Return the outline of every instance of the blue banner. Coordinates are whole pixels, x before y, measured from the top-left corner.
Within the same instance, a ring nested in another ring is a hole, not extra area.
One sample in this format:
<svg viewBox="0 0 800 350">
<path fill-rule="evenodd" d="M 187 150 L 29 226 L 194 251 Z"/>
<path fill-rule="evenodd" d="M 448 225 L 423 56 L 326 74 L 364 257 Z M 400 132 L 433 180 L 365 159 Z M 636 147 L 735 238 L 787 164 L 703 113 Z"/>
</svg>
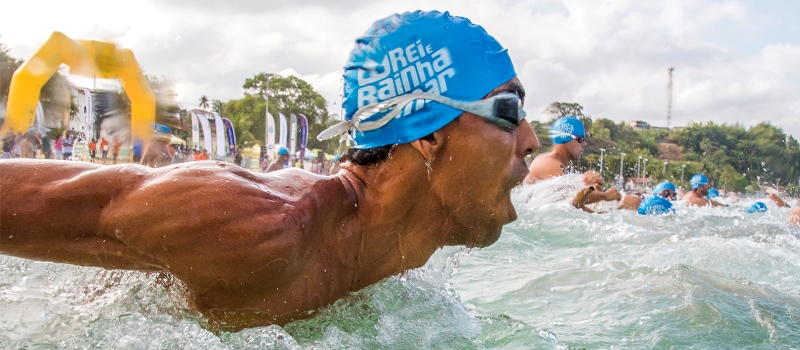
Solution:
<svg viewBox="0 0 800 350">
<path fill-rule="evenodd" d="M 299 114 L 300 118 L 299 122 L 300 128 L 300 135 L 301 139 L 300 146 L 300 159 L 304 159 L 305 152 L 307 143 L 308 130 L 308 126 L 307 119 L 303 114 Z"/>
<path fill-rule="evenodd" d="M 222 118 L 223 122 L 225 126 L 228 142 L 229 152 L 230 155 L 236 155 L 236 138 L 234 129 L 231 121 L 227 118 Z"/>
</svg>

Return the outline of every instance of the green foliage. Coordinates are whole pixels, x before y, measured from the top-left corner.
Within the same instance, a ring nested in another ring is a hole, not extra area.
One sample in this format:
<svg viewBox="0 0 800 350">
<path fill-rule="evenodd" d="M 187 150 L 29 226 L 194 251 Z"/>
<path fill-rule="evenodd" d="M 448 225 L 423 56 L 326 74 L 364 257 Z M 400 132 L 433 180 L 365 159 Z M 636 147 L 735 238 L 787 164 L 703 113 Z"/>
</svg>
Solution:
<svg viewBox="0 0 800 350">
<path fill-rule="evenodd" d="M 329 153 L 333 152 L 338 144 L 338 140 L 320 141 L 316 139 L 316 135 L 336 122 L 328 114 L 325 99 L 313 89 L 311 85 L 301 79 L 294 76 L 284 77 L 262 72 L 255 75 L 251 78 L 247 78 L 244 83 L 245 95 L 243 99 L 231 101 L 228 104 L 238 101 L 243 101 L 235 108 L 251 115 L 253 125 L 250 130 L 257 141 L 262 144 L 265 137 L 265 121 L 264 96 L 268 95 L 270 114 L 276 117 L 281 113 L 288 117 L 290 114 L 305 115 L 309 126 L 307 149 L 317 148 Z M 260 100 L 260 107 L 253 103 Z"/>
<path fill-rule="evenodd" d="M 199 102 L 198 106 L 204 109 L 207 109 L 209 106 L 209 101 L 210 101 L 206 95 L 202 95 L 199 100 Z"/>
<path fill-rule="evenodd" d="M 7 47 L 0 42 L 0 102 L 5 102 L 8 98 L 10 83 L 13 74 L 20 65 L 24 62 L 23 60 L 10 55 Z"/>
<path fill-rule="evenodd" d="M 620 173 L 621 152 L 626 153 L 622 171 L 626 179 L 645 172 L 644 165 L 637 169 L 639 157 L 649 160 L 646 171 L 648 177 L 652 177 L 654 181 L 669 180 L 679 186 L 688 187 L 688 178 L 697 173 L 704 173 L 714 186 L 732 191 L 755 191 L 762 185 L 775 185 L 786 186 L 786 190 L 800 192 L 800 142 L 773 125 L 763 123 L 747 129 L 739 125 L 718 125 L 712 122 L 693 124 L 678 130 L 636 130 L 622 123 L 615 124 L 612 120 L 602 118 L 592 121 L 587 116 L 583 122 L 590 134 L 579 168 L 599 170 L 600 148 L 605 149 L 603 176 L 610 182 Z M 557 117 L 564 115 L 583 116 L 583 107 L 576 103 L 553 102 L 547 111 Z M 547 135 L 548 125 L 537 122 L 530 122 L 540 139 L 542 153 L 548 151 L 552 143 Z M 681 149 L 681 158 L 664 159 L 659 149 L 659 144 L 672 143 L 672 149 Z"/>
</svg>

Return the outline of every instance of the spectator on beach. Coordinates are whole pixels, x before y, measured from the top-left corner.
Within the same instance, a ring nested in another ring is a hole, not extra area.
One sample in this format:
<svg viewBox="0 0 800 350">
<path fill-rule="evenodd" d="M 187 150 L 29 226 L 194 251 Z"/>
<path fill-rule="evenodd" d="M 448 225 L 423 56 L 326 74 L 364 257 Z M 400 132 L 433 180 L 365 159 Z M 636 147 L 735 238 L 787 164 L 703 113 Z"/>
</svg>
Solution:
<svg viewBox="0 0 800 350">
<path fill-rule="evenodd" d="M 73 149 L 75 141 L 74 140 L 73 136 L 71 136 L 69 132 L 67 132 L 64 138 L 62 143 L 63 151 L 63 159 L 66 160 L 71 160 L 73 153 Z"/>
<path fill-rule="evenodd" d="M 13 153 L 14 145 L 16 137 L 12 131 L 7 131 L 3 138 L 3 152 L 2 159 L 10 159 L 15 158 Z"/>
<path fill-rule="evenodd" d="M 107 139 L 103 137 L 101 137 L 99 146 L 101 153 L 101 160 L 103 164 L 106 164 L 109 148 L 109 143 Z"/>
<path fill-rule="evenodd" d="M 117 158 L 119 154 L 121 146 L 122 146 L 122 141 L 118 138 L 114 138 L 111 148 L 112 158 L 113 164 L 117 164 Z"/>
<path fill-rule="evenodd" d="M 198 150 L 194 160 L 201 161 L 209 160 L 209 156 L 207 150 L 205 149 Z"/>
<path fill-rule="evenodd" d="M 30 128 L 27 132 L 21 136 L 16 138 L 15 143 L 19 147 L 20 157 L 32 159 L 36 158 L 36 154 L 42 146 L 40 136 L 38 132 L 34 129 Z"/>
<path fill-rule="evenodd" d="M 139 139 L 140 138 L 135 138 L 133 142 L 132 149 L 133 162 L 136 163 L 140 163 L 141 159 L 142 159 L 143 147 L 143 140 Z"/>
<path fill-rule="evenodd" d="M 42 152 L 44 159 L 51 159 L 52 155 L 52 142 L 50 138 L 47 134 L 44 134 L 41 139 L 42 143 Z"/>
<path fill-rule="evenodd" d="M 88 144 L 87 146 L 89 151 L 90 161 L 91 163 L 95 163 L 97 145 L 96 141 L 93 137 Z"/>
<path fill-rule="evenodd" d="M 61 135 L 57 135 L 54 142 L 55 158 L 60 160 L 63 159 L 63 142 L 62 137 Z"/>
</svg>

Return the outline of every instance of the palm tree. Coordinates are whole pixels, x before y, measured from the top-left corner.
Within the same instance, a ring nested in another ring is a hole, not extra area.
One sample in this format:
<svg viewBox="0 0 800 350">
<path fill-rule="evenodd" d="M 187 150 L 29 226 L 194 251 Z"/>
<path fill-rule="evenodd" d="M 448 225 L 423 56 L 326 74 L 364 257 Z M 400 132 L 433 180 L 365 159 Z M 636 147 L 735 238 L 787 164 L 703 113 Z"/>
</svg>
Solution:
<svg viewBox="0 0 800 350">
<path fill-rule="evenodd" d="M 199 104 L 200 107 L 206 109 L 209 107 L 209 100 L 207 96 L 203 94 L 199 100 L 200 103 Z"/>
<path fill-rule="evenodd" d="M 216 99 L 212 101 L 212 109 L 213 111 L 221 116 L 224 108 L 225 103 L 219 100 L 216 100 Z"/>
</svg>

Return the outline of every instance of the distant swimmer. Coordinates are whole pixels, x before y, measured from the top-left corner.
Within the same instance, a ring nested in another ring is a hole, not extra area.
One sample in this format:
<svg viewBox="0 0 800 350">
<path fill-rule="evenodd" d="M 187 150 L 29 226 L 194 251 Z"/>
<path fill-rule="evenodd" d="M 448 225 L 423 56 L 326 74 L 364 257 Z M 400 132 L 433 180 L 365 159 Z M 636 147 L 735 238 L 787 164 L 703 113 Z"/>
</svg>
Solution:
<svg viewBox="0 0 800 350">
<path fill-rule="evenodd" d="M 767 212 L 768 208 L 766 204 L 760 201 L 755 201 L 749 208 L 748 206 L 747 212 L 748 214 L 759 213 Z"/>
<path fill-rule="evenodd" d="M 796 226 L 800 226 L 800 207 L 795 207 L 797 208 L 792 209 L 787 220 L 790 225 Z"/>
<path fill-rule="evenodd" d="M 171 157 L 170 152 L 171 130 L 168 126 L 157 124 L 155 131 L 155 138 L 148 146 L 140 160 L 140 164 L 150 167 L 156 168 L 165 166 L 171 164 L 172 157 Z"/>
<path fill-rule="evenodd" d="M 268 167 L 264 172 L 267 173 L 278 170 L 284 169 L 289 167 L 289 162 L 290 158 L 288 149 L 284 147 L 280 147 L 278 151 L 278 156 Z"/>
<path fill-rule="evenodd" d="M 653 196 L 649 197 L 642 201 L 638 209 L 638 213 L 644 215 L 654 215 L 675 212 L 671 202 L 677 199 L 677 189 L 671 182 L 665 181 L 656 186 L 653 191 Z"/>
<path fill-rule="evenodd" d="M 116 269 L 168 272 L 185 284 L 189 305 L 205 315 L 211 329 L 235 330 L 314 317 L 314 311 L 384 279 L 424 265 L 442 246 L 486 247 L 499 240 L 503 226 L 518 218 L 510 194 L 529 174 L 525 158 L 538 149 L 538 141 L 523 112 L 524 91 L 507 50 L 480 26 L 448 13 L 418 11 L 395 15 L 375 22 L 356 42 L 344 70 L 344 120 L 319 134 L 318 139 L 332 138 L 346 132 L 355 146 L 343 153 L 340 172 L 329 177 L 294 168 L 262 174 L 223 162 L 201 161 L 151 168 L 135 164 L 110 166 L 81 162 L 33 160 L 0 160 L 0 253 L 32 259 Z M 480 166 L 474 166 L 470 159 L 480 159 Z"/>
<path fill-rule="evenodd" d="M 720 194 L 718 189 L 714 188 L 709 188 L 708 193 L 707 191 L 706 199 L 713 200 L 717 198 L 720 198 Z"/>
<path fill-rule="evenodd" d="M 551 127 L 550 135 L 554 143 L 553 151 L 538 155 L 531 163 L 529 168 L 530 172 L 525 180 L 525 184 L 532 184 L 538 181 L 565 175 L 566 166 L 572 161 L 579 160 L 586 145 L 584 124 L 578 119 L 567 115 L 556 120 Z M 617 189 L 612 187 L 604 191 L 602 189 L 604 181 L 598 172 L 589 171 L 583 174 L 583 182 L 586 187 L 580 191 L 572 201 L 573 206 L 591 212 L 585 205 L 603 201 L 620 201 L 619 208 L 634 210 L 638 207 L 641 200 L 638 196 L 631 195 L 623 197 Z"/>
<path fill-rule="evenodd" d="M 704 206 L 725 206 L 725 205 L 714 200 L 705 198 L 707 197 L 710 186 L 707 177 L 702 174 L 696 174 L 691 178 L 690 183 L 691 191 L 687 193 L 683 196 L 683 200 L 691 205 L 703 207 Z"/>
</svg>

